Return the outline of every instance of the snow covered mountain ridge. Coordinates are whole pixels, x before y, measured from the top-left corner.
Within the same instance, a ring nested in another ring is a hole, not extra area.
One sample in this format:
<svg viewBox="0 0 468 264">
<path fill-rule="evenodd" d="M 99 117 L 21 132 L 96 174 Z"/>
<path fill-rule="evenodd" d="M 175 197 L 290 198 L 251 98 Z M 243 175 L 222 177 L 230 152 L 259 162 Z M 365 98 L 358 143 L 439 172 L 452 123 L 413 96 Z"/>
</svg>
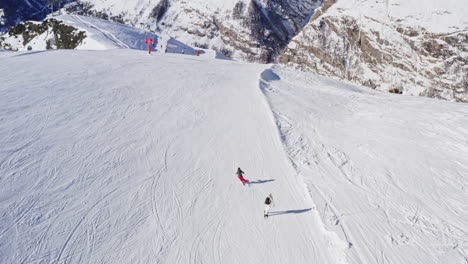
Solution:
<svg viewBox="0 0 468 264">
<path fill-rule="evenodd" d="M 299 1 L 283 0 L 228 0 L 224 1 L 208 0 L 159 0 L 137 1 L 115 0 L 79 0 L 70 2 L 65 8 L 71 14 L 89 15 L 122 23 L 171 36 L 192 46 L 217 50 L 227 56 L 241 60 L 260 62 L 276 62 L 323 75 L 346 80 L 382 91 L 433 97 L 468 103 L 468 25 L 464 0 L 450 0 L 442 2 L 435 0 L 380 0 L 376 1 L 364 0 L 303 0 Z M 45 5 L 45 0 L 39 0 L 32 6 Z"/>
<path fill-rule="evenodd" d="M 317 7 L 321 5 L 323 0 L 307 0 L 293 1 L 279 0 L 275 1 L 261 0 L 228 0 L 224 1 L 212 0 L 194 0 L 190 1 L 174 0 L 150 0 L 146 2 L 121 0 L 106 1 L 102 0 L 79 0 L 67 6 L 67 11 L 75 14 L 92 15 L 126 23 L 134 26 L 165 33 L 189 45 L 217 50 L 227 56 L 243 60 L 263 62 L 273 62 L 284 47 L 288 44 L 290 39 L 300 31 L 307 20 Z"/>
<path fill-rule="evenodd" d="M 16 51 L 24 51 L 29 50 L 34 51 L 52 49 L 104 50 L 113 49 L 126 49 L 147 50 L 146 38 L 154 38 L 155 44 L 153 48 L 155 52 L 177 53 L 191 55 L 195 55 L 195 49 L 177 40 L 166 35 L 156 35 L 146 31 L 122 24 L 100 19 L 75 15 L 61 15 L 49 18 L 42 22 L 29 22 L 18 24 L 5 34 L 0 36 L 0 48 Z M 202 55 L 208 55 L 212 57 L 222 57 L 215 52 L 202 51 Z"/>
<path fill-rule="evenodd" d="M 183 42 L 196 47 L 213 49 L 221 52 L 227 56 L 244 60 L 267 62 L 273 62 L 282 49 L 286 46 L 291 38 L 300 31 L 306 21 L 323 0 L 307 0 L 293 1 L 279 0 L 275 1 L 261 0 L 228 0 L 224 1 L 202 0 L 183 1 L 179 0 L 158 0 L 138 1 L 116 0 L 76 0 L 66 5 L 67 13 L 93 16 L 169 35 Z M 27 5 L 28 1 L 21 3 L 9 4 L 9 13 L 17 16 L 8 16 L 10 23 L 30 17 L 22 14 L 22 7 Z M 47 10 L 46 0 L 37 0 L 35 5 L 42 6 L 42 10 Z M 29 9 L 32 14 L 37 9 Z M 16 8 L 17 12 L 12 9 Z"/>
</svg>

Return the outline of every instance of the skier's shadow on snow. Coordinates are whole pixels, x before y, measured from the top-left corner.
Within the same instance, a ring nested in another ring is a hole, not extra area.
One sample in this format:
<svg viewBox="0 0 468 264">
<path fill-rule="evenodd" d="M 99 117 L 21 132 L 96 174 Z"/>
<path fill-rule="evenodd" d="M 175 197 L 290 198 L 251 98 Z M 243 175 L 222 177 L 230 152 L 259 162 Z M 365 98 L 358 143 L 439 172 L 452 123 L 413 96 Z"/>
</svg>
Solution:
<svg viewBox="0 0 468 264">
<path fill-rule="evenodd" d="M 274 179 L 270 179 L 268 180 L 261 180 L 253 181 L 249 181 L 249 184 L 259 184 L 271 182 L 276 180 Z"/>
<path fill-rule="evenodd" d="M 288 214 L 298 214 L 307 212 L 312 210 L 312 208 L 306 208 L 308 209 L 293 210 L 281 211 L 271 212 L 270 211 L 269 216 L 274 216 Z"/>
</svg>

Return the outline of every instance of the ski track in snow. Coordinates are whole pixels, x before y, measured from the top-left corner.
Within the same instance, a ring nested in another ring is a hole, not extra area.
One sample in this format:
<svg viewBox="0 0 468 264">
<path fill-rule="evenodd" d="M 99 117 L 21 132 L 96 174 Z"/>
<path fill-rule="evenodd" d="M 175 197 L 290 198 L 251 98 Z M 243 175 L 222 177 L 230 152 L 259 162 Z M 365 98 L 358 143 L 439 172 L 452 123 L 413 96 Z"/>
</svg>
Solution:
<svg viewBox="0 0 468 264">
<path fill-rule="evenodd" d="M 95 29 L 103 34 L 103 35 L 116 44 L 116 46 L 120 47 L 121 48 L 129 48 L 129 46 L 120 40 L 114 35 L 108 31 L 105 30 L 83 19 L 79 16 L 75 15 L 72 15 L 73 18 Z"/>
<path fill-rule="evenodd" d="M 55 262 L 59 263 L 65 250 L 70 242 L 75 233 L 80 226 L 81 226 L 85 219 L 89 214 L 95 208 L 109 196 L 116 191 L 114 190 L 109 193 L 104 197 L 100 200 L 95 203 L 90 209 L 86 211 L 86 213 L 82 215 L 68 235 L 66 240 L 62 247 L 60 249 Z"/>
</svg>

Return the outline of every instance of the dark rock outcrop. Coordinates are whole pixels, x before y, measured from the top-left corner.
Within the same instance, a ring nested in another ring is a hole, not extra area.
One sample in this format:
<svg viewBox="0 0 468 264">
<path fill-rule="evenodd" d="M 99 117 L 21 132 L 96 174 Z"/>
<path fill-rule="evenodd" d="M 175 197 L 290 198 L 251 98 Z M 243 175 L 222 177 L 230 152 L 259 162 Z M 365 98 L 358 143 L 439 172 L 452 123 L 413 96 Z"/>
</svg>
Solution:
<svg viewBox="0 0 468 264">
<path fill-rule="evenodd" d="M 47 34 L 46 47 L 48 49 L 75 49 L 86 37 L 85 32 L 64 24 L 60 21 L 53 19 L 48 19 L 41 23 L 28 22 L 19 24 L 12 28 L 4 35 L 0 39 L 0 48 L 11 50 L 16 49 L 8 43 L 7 38 L 17 38 L 21 36 L 22 41 L 21 46 L 27 47 L 32 40 L 41 35 Z"/>
<path fill-rule="evenodd" d="M 296 36 L 278 58 L 278 63 L 290 65 L 301 70 L 314 72 L 323 75 L 344 79 L 379 90 L 414 95 L 420 95 L 462 102 L 468 102 L 468 58 L 466 51 L 468 47 L 468 34 L 463 30 L 446 34 L 438 34 L 429 32 L 424 28 L 401 23 L 397 20 L 393 22 L 383 21 L 369 17 L 364 17 L 367 22 L 361 22 L 358 18 L 336 9 L 332 15 L 327 15 L 327 10 L 335 4 L 336 0 L 329 0 L 324 5 L 312 18 L 308 25 Z M 371 22 L 381 26 L 370 27 Z"/>
</svg>

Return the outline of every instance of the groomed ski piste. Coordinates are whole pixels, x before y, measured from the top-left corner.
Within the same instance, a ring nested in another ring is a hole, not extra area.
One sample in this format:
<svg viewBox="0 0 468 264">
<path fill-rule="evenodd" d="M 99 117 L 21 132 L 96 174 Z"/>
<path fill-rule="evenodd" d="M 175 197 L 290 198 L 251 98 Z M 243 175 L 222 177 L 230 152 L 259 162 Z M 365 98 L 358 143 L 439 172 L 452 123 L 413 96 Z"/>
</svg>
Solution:
<svg viewBox="0 0 468 264">
<path fill-rule="evenodd" d="M 329 79 L 270 65 L 261 65 L 217 59 L 213 56 L 196 56 L 155 52 L 151 56 L 140 50 L 123 48 L 99 51 L 61 50 L 38 52 L 0 52 L 0 243 L 0 263 L 366 263 L 466 263 L 468 259 L 468 171 L 468 105 L 425 98 L 387 94 Z M 263 219 L 263 201 L 271 192 L 275 203 L 268 219 Z M 240 166 L 251 184 L 243 186 L 234 173 Z M 108 33 L 105 45 L 116 42 L 117 32 L 105 28 Z"/>
</svg>

